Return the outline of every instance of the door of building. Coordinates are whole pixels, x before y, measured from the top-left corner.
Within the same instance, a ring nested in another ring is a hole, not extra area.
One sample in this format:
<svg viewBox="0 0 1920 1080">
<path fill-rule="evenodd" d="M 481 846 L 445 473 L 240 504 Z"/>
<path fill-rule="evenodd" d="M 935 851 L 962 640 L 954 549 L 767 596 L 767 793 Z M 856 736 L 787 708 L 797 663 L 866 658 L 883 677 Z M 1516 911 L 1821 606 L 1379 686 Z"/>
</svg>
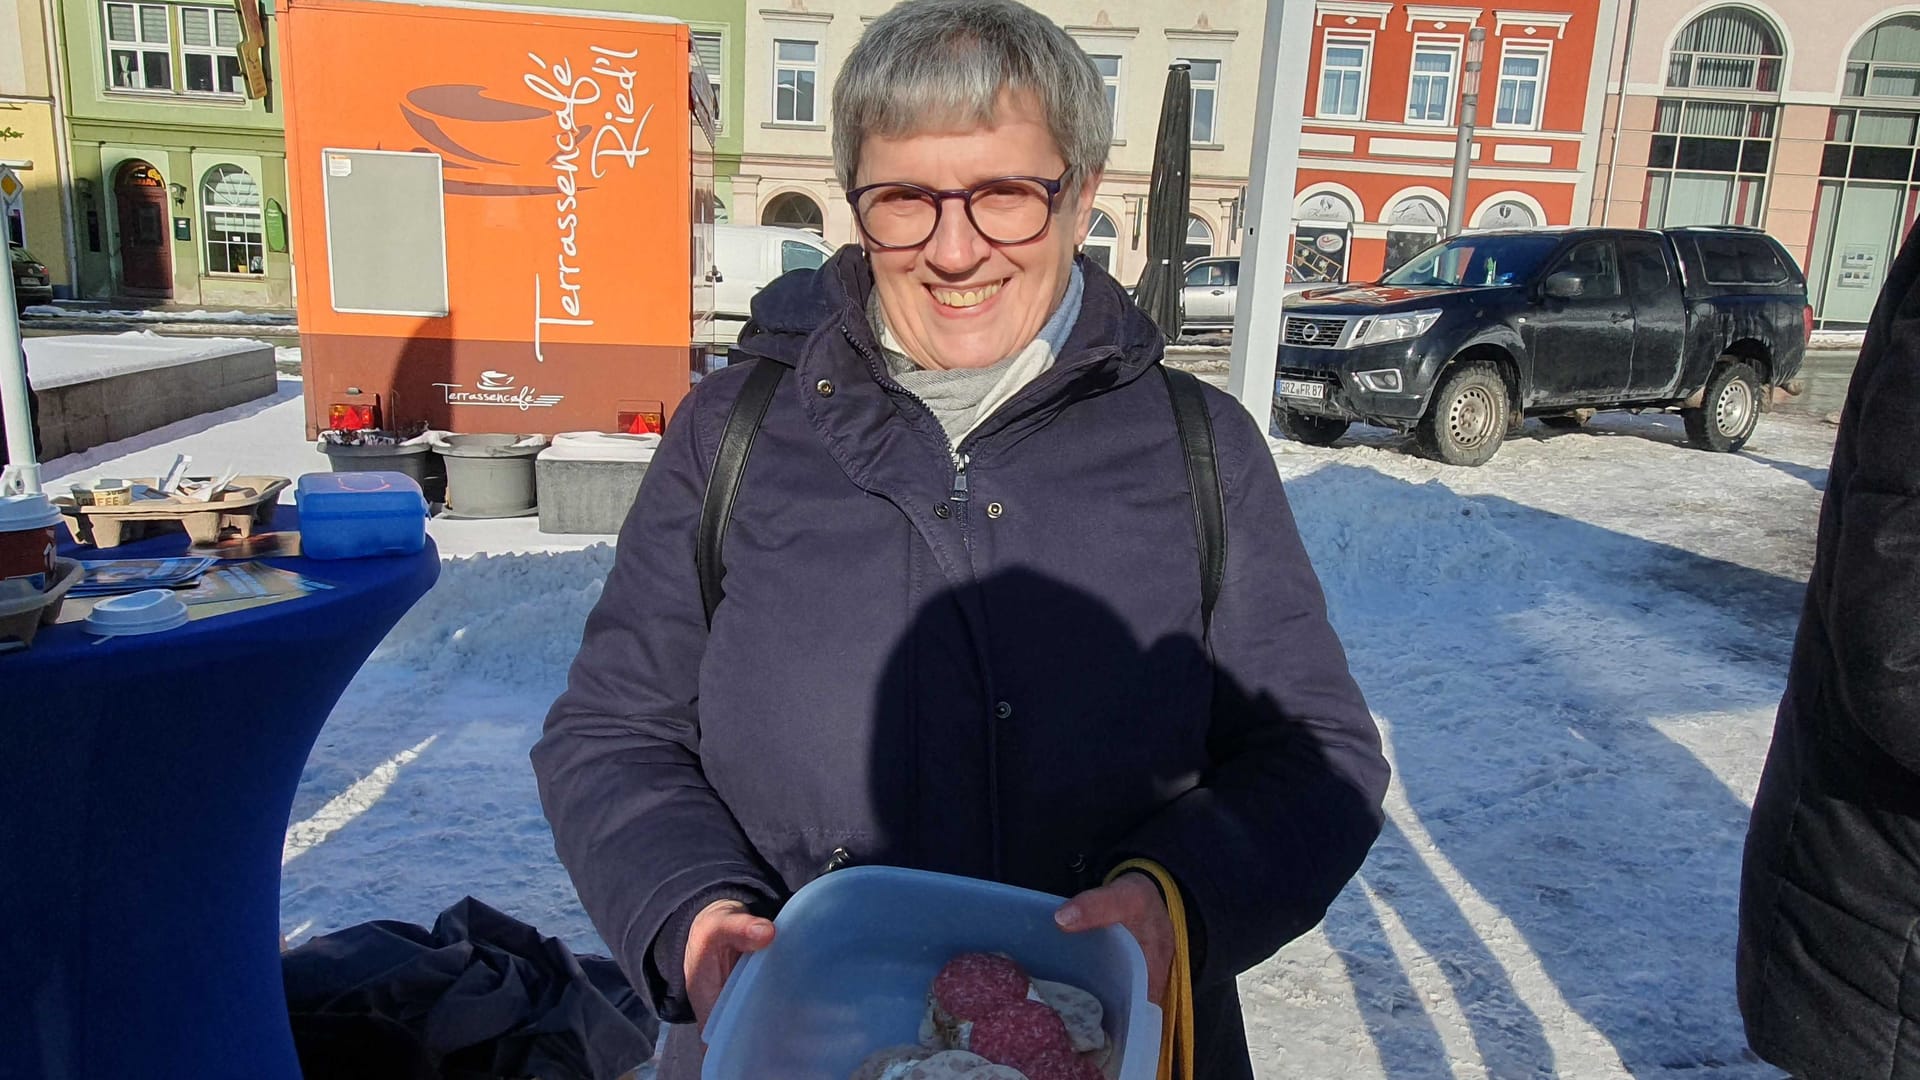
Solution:
<svg viewBox="0 0 1920 1080">
<path fill-rule="evenodd" d="M 126 292 L 170 298 L 172 294 L 172 256 L 168 225 L 167 187 L 158 171 L 144 161 L 129 161 L 121 166 L 115 178 L 114 193 L 117 212 L 122 287 Z"/>
<path fill-rule="evenodd" d="M 1904 189 L 1898 186 L 1849 183 L 1843 188 L 1833 184 L 1823 195 L 1838 195 L 1830 236 L 1816 236 L 1816 245 L 1826 248 L 1825 281 L 1813 283 L 1821 300 L 1819 317 L 1828 324 L 1867 324 L 1893 259 L 1900 230 Z"/>
</svg>

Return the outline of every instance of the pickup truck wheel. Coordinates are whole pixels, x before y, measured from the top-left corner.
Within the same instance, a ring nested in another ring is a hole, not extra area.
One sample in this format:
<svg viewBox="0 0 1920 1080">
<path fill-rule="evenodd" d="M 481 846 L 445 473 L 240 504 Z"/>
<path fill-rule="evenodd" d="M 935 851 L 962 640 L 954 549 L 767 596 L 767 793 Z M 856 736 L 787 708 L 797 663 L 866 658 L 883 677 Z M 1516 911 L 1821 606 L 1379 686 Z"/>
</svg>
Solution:
<svg viewBox="0 0 1920 1080">
<path fill-rule="evenodd" d="M 1486 364 L 1467 364 L 1454 369 L 1444 378 L 1416 432 L 1416 444 L 1424 455 L 1454 466 L 1479 466 L 1492 458 L 1501 446 L 1509 427 L 1509 403 L 1506 385 L 1496 369 Z"/>
<path fill-rule="evenodd" d="M 1703 391 L 1701 408 L 1684 409 L 1682 416 L 1691 442 L 1701 449 L 1722 453 L 1738 451 L 1748 442 L 1758 423 L 1762 390 L 1760 378 L 1754 369 L 1743 361 L 1727 360 L 1717 368 Z"/>
<path fill-rule="evenodd" d="M 1275 415 L 1276 422 L 1282 433 L 1290 440 L 1317 447 L 1328 447 L 1348 431 L 1350 424 L 1345 420 L 1320 417 L 1284 409 L 1276 409 Z"/>
</svg>

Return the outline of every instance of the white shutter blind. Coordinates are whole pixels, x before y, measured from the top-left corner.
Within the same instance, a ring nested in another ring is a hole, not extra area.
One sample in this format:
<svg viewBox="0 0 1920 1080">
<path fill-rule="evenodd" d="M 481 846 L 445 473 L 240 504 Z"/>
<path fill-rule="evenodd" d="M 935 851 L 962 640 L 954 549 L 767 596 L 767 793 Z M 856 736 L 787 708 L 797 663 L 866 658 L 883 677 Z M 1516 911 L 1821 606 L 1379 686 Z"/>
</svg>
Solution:
<svg viewBox="0 0 1920 1080">
<path fill-rule="evenodd" d="M 717 82 L 722 81 L 723 42 L 720 33 L 696 31 L 692 34 L 694 47 L 710 80 Z"/>
<path fill-rule="evenodd" d="M 157 6 L 141 6 L 140 13 L 143 41 L 151 43 L 165 43 L 169 40 L 167 11 L 165 7 Z"/>
</svg>

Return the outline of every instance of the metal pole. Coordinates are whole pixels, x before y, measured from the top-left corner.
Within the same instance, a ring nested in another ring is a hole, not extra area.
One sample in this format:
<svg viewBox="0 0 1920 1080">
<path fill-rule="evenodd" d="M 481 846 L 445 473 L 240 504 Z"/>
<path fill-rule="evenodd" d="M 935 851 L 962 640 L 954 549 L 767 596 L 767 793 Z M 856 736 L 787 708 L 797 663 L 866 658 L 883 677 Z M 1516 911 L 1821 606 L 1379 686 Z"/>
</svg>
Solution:
<svg viewBox="0 0 1920 1080">
<path fill-rule="evenodd" d="M 1627 15 L 1628 22 L 1619 75 L 1619 90 L 1613 102 L 1614 114 L 1609 133 L 1609 157 L 1600 224 L 1604 227 L 1610 225 L 1610 215 L 1619 148 L 1619 140 L 1624 111 L 1624 103 L 1628 89 L 1637 21 L 1638 0 L 1629 0 Z M 1604 104 L 1602 118 L 1604 123 Z"/>
<path fill-rule="evenodd" d="M 29 386 L 17 315 L 15 285 L 12 269 L 10 265 L 0 275 L 0 336 L 0 423 L 4 423 L 9 462 L 16 467 L 28 493 L 40 493 L 40 471 L 34 445 Z"/>
<path fill-rule="evenodd" d="M 1455 154 L 1448 211 L 1448 235 L 1458 235 L 1464 228 L 1472 143 L 1476 122 L 1480 75 L 1485 31 L 1476 25 L 1470 32 L 1462 84 L 1463 92 L 1459 110 Z"/>
<path fill-rule="evenodd" d="M 1249 181 L 1245 207 L 1228 389 L 1252 415 L 1263 432 L 1269 430 L 1281 326 L 1281 303 L 1296 196 L 1303 107 L 1310 50 L 1297 45 L 1313 39 L 1313 0 L 1268 0 Z M 1258 289 L 1262 283 L 1270 283 L 1264 294 Z"/>
</svg>

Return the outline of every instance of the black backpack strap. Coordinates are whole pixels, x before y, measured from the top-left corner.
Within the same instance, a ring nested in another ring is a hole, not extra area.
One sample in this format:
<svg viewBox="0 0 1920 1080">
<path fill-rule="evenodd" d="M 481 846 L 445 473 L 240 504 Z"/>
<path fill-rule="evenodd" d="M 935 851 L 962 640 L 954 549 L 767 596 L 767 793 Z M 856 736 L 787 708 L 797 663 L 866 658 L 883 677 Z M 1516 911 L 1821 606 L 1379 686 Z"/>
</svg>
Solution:
<svg viewBox="0 0 1920 1080">
<path fill-rule="evenodd" d="M 1200 379 L 1190 373 L 1160 366 L 1170 392 L 1179 438 L 1185 455 L 1193 501 L 1201 565 L 1203 631 L 1210 632 L 1212 616 L 1225 574 L 1227 536 L 1224 518 L 1224 498 L 1219 475 L 1211 419 Z"/>
<path fill-rule="evenodd" d="M 786 365 L 764 358 L 755 361 L 730 412 L 707 484 L 698 531 L 695 559 L 705 613 L 708 625 L 723 596 L 724 567 L 722 549 L 732 510 L 751 449 L 777 387 L 786 371 Z"/>
</svg>

